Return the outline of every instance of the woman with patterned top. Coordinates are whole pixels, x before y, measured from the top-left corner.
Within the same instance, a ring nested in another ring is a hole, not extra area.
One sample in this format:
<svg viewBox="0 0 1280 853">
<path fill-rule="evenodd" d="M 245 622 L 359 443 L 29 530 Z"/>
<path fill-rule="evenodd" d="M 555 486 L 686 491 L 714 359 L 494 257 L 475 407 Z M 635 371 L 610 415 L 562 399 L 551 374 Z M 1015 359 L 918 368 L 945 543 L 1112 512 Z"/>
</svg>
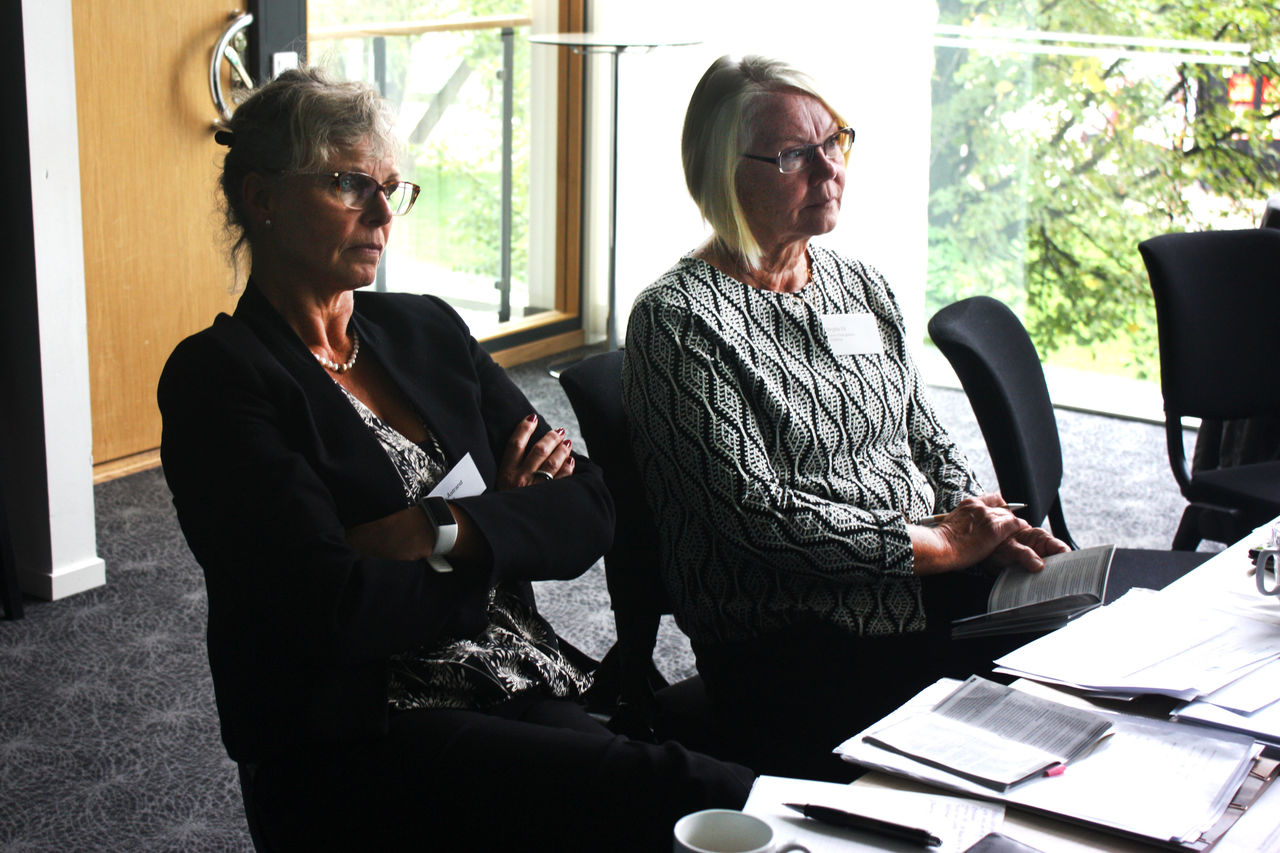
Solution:
<svg viewBox="0 0 1280 853">
<path fill-rule="evenodd" d="M 638 463 L 657 522 L 662 568 L 679 626 L 688 634 L 732 755 L 765 772 L 841 779 L 848 773 L 829 753 L 843 740 L 942 674 L 985 664 L 945 638 L 948 611 L 980 611 L 984 584 L 955 573 L 986 563 L 1019 563 L 1033 573 L 1065 544 L 1014 516 L 997 494 L 984 494 L 961 452 L 936 419 L 907 348 L 899 307 L 877 271 L 808 242 L 836 226 L 854 132 L 804 76 L 775 60 L 721 57 L 702 76 L 687 110 L 681 145 L 687 185 L 714 234 L 639 296 L 631 312 L 623 368 L 623 394 Z M 910 522 L 946 512 L 935 527 Z"/>
<path fill-rule="evenodd" d="M 395 216 L 408 212 L 419 190 L 396 172 L 390 109 L 369 86 L 330 82 L 316 71 L 288 71 L 250 95 L 216 138 L 228 147 L 221 178 L 230 233 L 249 252 L 251 275 L 235 312 L 178 345 L 159 380 L 163 465 L 183 531 L 205 574 L 209 601 L 208 647 L 224 742 L 240 768 L 250 822 L 270 850 L 651 850 L 668 845 L 673 820 L 700 807 L 743 805 L 753 773 L 670 744 L 658 746 L 615 737 L 577 703 L 590 678 L 535 608 L 530 581 L 574 578 L 592 565 L 612 539 L 613 508 L 597 467 L 573 453 L 562 429 L 550 429 L 447 305 L 435 297 L 354 292 L 372 283 Z"/>
</svg>

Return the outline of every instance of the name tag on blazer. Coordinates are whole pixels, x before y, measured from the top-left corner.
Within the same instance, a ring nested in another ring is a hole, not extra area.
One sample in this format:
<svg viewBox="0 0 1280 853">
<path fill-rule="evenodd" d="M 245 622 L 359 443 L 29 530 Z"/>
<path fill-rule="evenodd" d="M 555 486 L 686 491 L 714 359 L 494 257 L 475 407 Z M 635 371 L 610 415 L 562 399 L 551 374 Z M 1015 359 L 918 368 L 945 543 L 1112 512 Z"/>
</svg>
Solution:
<svg viewBox="0 0 1280 853">
<path fill-rule="evenodd" d="M 876 355 L 883 354 L 883 344 L 875 316 L 869 313 L 826 315 L 821 317 L 832 351 L 837 355 Z"/>
</svg>

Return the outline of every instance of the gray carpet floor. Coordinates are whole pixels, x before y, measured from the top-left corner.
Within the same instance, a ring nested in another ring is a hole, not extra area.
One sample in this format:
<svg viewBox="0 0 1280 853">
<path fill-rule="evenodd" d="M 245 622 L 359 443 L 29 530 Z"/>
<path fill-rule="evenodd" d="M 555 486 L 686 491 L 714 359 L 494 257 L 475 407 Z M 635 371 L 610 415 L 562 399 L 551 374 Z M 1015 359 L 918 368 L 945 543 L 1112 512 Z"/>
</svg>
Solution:
<svg viewBox="0 0 1280 853">
<path fill-rule="evenodd" d="M 251 851 L 233 765 L 222 751 L 203 641 L 206 600 L 202 578 L 182 539 L 161 473 L 156 469 L 96 486 L 99 553 L 107 562 L 108 585 L 55 603 L 27 600 L 24 620 L 0 622 L 0 851 L 151 851 Z M 1167 548 L 1184 505 L 1168 469 L 1161 426 L 1060 410 L 1059 423 L 1068 474 L 1063 490 L 1066 515 L 1079 545 L 1113 542 L 1126 547 Z M 613 628 L 602 568 L 598 565 L 577 581 L 538 584 L 539 606 L 563 635 L 587 652 L 600 657 L 613 641 Z M 941 417 L 969 454 L 985 484 L 995 487 L 985 447 L 964 395 L 958 391 L 935 389 L 933 399 Z M 572 410 L 542 361 L 510 371 L 548 421 L 564 425 L 578 448 L 583 446 Z M 660 635 L 657 662 L 669 678 L 692 673 L 692 655 L 679 630 L 667 622 Z"/>
</svg>

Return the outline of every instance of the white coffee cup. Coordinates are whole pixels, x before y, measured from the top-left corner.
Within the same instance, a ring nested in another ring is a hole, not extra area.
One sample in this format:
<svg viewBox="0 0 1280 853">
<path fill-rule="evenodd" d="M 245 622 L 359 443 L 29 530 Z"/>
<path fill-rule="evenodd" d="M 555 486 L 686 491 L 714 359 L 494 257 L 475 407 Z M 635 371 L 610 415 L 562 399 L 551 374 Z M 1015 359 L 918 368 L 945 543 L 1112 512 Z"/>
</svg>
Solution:
<svg viewBox="0 0 1280 853">
<path fill-rule="evenodd" d="M 674 828 L 673 853 L 785 853 L 789 851 L 810 852 L 804 846 L 791 842 L 776 842 L 774 831 L 770 824 L 760 818 L 731 809 L 710 809 L 688 814 L 677 821 Z"/>
<path fill-rule="evenodd" d="M 1280 548 L 1273 544 L 1265 548 L 1259 549 L 1255 558 L 1255 579 L 1258 592 L 1264 595 L 1280 596 Z"/>
</svg>

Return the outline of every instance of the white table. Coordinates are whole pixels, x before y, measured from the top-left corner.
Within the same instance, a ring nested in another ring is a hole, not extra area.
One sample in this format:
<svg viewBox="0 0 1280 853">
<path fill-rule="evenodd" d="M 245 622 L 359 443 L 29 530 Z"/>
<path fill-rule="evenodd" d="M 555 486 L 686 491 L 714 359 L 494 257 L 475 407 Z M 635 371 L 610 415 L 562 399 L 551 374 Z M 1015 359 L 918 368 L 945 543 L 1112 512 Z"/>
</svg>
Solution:
<svg viewBox="0 0 1280 853">
<path fill-rule="evenodd" d="M 1258 595 L 1254 579 L 1249 573 L 1250 562 L 1247 553 L 1250 548 L 1265 542 L 1272 525 L 1280 522 L 1279 517 L 1213 557 L 1163 590 L 1160 594 L 1195 601 L 1202 606 L 1211 606 L 1280 624 L 1280 598 Z M 1137 853 L 1158 848 L 1079 825 L 1008 808 L 1002 832 L 1047 853 L 1072 853 L 1089 850 L 1104 850 L 1116 853 Z M 1212 853 L 1240 853 L 1265 849 L 1280 850 L 1280 781 L 1276 781 L 1214 847 Z M 871 772 L 856 780 L 855 785 L 927 791 L 935 789 L 879 772 Z"/>
<path fill-rule="evenodd" d="M 1259 595 L 1248 555 L 1248 549 L 1266 544 L 1271 527 L 1280 522 L 1279 518 L 1256 529 L 1253 533 L 1232 545 L 1164 589 L 1161 594 L 1191 600 L 1250 617 L 1280 624 L 1280 597 Z"/>
<path fill-rule="evenodd" d="M 684 46 L 698 44 L 701 40 L 645 39 L 630 35 L 611 35 L 604 33 L 577 33 L 534 34 L 529 36 L 530 43 L 569 47 L 575 54 L 608 53 L 611 58 L 612 96 L 611 103 L 609 245 L 609 275 L 607 297 L 606 342 L 607 350 L 615 350 L 618 345 L 617 327 L 616 250 L 618 142 L 619 56 L 628 50 L 646 52 L 662 46 Z"/>
</svg>

